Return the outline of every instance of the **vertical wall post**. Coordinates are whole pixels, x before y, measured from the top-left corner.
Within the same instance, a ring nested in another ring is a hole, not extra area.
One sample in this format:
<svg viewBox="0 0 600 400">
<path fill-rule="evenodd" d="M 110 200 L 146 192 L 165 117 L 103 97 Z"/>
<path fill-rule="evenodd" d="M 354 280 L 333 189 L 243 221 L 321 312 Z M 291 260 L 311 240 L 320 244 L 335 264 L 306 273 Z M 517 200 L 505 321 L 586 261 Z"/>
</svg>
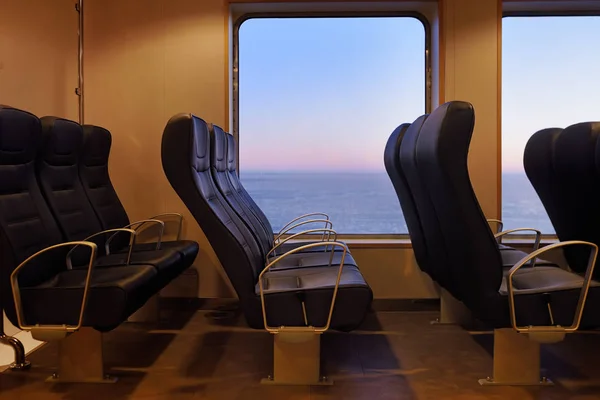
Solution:
<svg viewBox="0 0 600 400">
<path fill-rule="evenodd" d="M 84 0 L 77 0 L 75 8 L 78 13 L 78 86 L 75 91 L 79 98 L 79 123 L 83 125 L 84 123 L 84 88 L 83 55 L 84 23 L 84 19 L 83 8 Z"/>
<path fill-rule="evenodd" d="M 443 55 L 444 101 L 466 100 L 473 104 L 477 114 L 477 119 L 469 152 L 468 163 L 471 181 L 482 209 L 487 218 L 500 218 L 500 188 L 501 182 L 499 168 L 501 159 L 499 142 L 500 138 L 501 108 L 500 88 L 501 64 L 501 44 L 502 0 L 442 0 L 441 4 L 441 33 L 443 46 L 440 50 Z"/>
</svg>

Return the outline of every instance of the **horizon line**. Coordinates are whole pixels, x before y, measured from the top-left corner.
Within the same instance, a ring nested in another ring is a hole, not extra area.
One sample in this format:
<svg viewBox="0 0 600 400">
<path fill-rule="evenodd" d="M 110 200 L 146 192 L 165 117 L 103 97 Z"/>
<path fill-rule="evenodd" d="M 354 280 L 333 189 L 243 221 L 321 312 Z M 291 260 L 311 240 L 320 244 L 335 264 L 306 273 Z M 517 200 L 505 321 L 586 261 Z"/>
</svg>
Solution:
<svg viewBox="0 0 600 400">
<path fill-rule="evenodd" d="M 331 173 L 351 173 L 362 174 L 383 173 L 387 173 L 385 169 L 369 170 L 360 170 L 348 169 L 344 170 L 334 169 L 321 169 L 317 170 L 295 169 L 280 170 L 268 169 L 241 169 L 240 172 L 243 173 L 270 173 L 274 174 L 281 173 L 313 173 L 320 174 Z M 502 174 L 525 174 L 525 171 L 513 170 L 506 171 L 502 171 Z"/>
</svg>

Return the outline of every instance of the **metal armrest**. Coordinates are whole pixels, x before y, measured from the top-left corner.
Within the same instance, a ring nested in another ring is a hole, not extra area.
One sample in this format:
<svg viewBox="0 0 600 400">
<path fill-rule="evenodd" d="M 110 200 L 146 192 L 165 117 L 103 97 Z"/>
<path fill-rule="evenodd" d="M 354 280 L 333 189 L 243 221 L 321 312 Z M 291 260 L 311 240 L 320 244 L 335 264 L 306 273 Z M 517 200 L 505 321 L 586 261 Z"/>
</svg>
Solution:
<svg viewBox="0 0 600 400">
<path fill-rule="evenodd" d="M 91 278 L 97 251 L 97 246 L 95 243 L 86 241 L 75 241 L 55 245 L 41 250 L 29 257 L 15 268 L 11 275 L 11 284 L 19 328 L 23 330 L 30 331 L 36 330 L 43 331 L 53 331 L 47 336 L 59 338 L 63 337 L 69 332 L 76 331 L 81 328 L 87 303 Z M 27 263 L 44 253 L 54 250 L 61 247 L 72 246 L 81 246 L 79 245 L 91 247 L 91 252 L 88 267 L 88 272 L 86 278 L 79 318 L 77 325 L 73 326 L 63 325 L 25 325 L 25 321 L 22 304 L 21 296 L 18 281 L 18 274 Z"/>
<path fill-rule="evenodd" d="M 125 228 L 116 228 L 98 232 L 84 239 L 84 241 L 88 241 L 93 238 L 102 234 L 113 232 L 129 232 L 131 236 L 129 246 L 129 251 L 127 256 L 126 265 L 129 265 L 133 248 L 135 241 L 136 232 L 134 230 Z M 67 268 L 72 270 L 72 265 L 71 256 L 73 252 L 79 245 L 77 245 L 68 252 L 67 257 Z M 105 244 L 105 249 L 106 255 L 110 255 L 110 250 L 108 240 Z"/>
<path fill-rule="evenodd" d="M 291 225 L 297 222 L 298 221 L 308 217 L 316 216 L 320 216 L 325 217 L 326 220 L 330 220 L 330 219 L 329 215 L 321 212 L 312 212 L 314 213 L 310 213 L 302 215 L 293 219 L 283 226 L 277 235 L 277 236 L 281 235 L 283 231 Z"/>
<path fill-rule="evenodd" d="M 160 250 L 161 245 L 164 232 L 165 223 L 162 221 L 154 219 L 143 219 L 145 220 L 140 220 L 129 224 L 121 228 L 133 228 L 136 232 L 140 228 L 145 224 L 157 224 L 161 226 L 157 243 L 156 250 Z M 113 239 L 120 232 L 116 232 L 108 238 L 106 242 L 107 247 Z"/>
<path fill-rule="evenodd" d="M 325 223 L 324 228 L 333 228 L 333 225 L 331 221 L 327 219 L 310 219 L 312 220 L 308 220 L 297 223 L 290 226 L 275 236 L 274 242 L 277 242 L 281 237 L 282 236 L 288 232 L 300 226 L 313 223 L 318 223 L 322 222 Z M 325 236 L 325 232 L 323 232 L 322 239 L 323 241 Z"/>
<path fill-rule="evenodd" d="M 496 233 L 502 232 L 504 225 L 503 221 L 502 221 L 498 219 L 487 219 L 487 222 L 491 224 L 492 223 L 498 224 L 497 225 L 497 231 Z"/>
<path fill-rule="evenodd" d="M 291 235 L 280 241 L 267 253 L 266 258 L 268 259 L 271 254 L 275 255 L 275 250 L 288 241 L 305 234 L 316 232 L 322 232 L 327 233 L 327 240 L 315 241 L 320 245 L 325 242 L 327 242 L 327 245 L 324 251 L 326 252 L 330 243 L 329 239 L 331 238 L 331 235 L 333 232 L 334 236 L 333 242 L 337 240 L 337 232 L 332 229 L 326 228 L 315 228 L 317 229 L 312 229 L 299 232 L 295 234 Z"/>
<path fill-rule="evenodd" d="M 277 258 L 268 264 L 259 275 L 259 286 L 264 324 L 267 331 L 271 333 L 278 333 L 287 328 L 283 326 L 276 328 L 268 325 L 264 295 L 263 281 L 263 277 L 269 270 L 273 266 L 278 262 L 284 259 L 288 256 L 295 253 L 321 245 L 321 243 L 312 243 L 294 249 Z M 321 333 L 327 331 L 330 325 L 343 268 L 346 254 L 348 250 L 347 245 L 336 241 L 328 243 L 333 246 L 342 247 L 343 251 L 341 258 L 337 276 L 326 325 L 322 327 L 289 327 L 286 329 L 299 331 L 308 330 L 317 333 Z M 303 302 L 303 307 L 305 322 L 307 321 L 306 311 Z M 329 266 L 332 264 L 332 259 L 330 259 Z"/>
<path fill-rule="evenodd" d="M 161 217 L 165 217 L 172 216 L 178 217 L 178 231 L 177 235 L 176 240 L 179 241 L 181 237 L 182 228 L 183 220 L 183 215 L 179 213 L 160 213 L 162 214 L 155 215 L 149 218 L 149 219 L 153 220 L 158 219 Z"/>
<path fill-rule="evenodd" d="M 507 279 L 509 296 L 509 301 L 511 322 L 513 329 L 520 333 L 526 333 L 532 336 L 539 335 L 538 339 L 557 339 L 562 340 L 565 334 L 576 331 L 579 327 L 592 278 L 598 252 L 598 246 L 593 243 L 582 241 L 566 241 L 549 245 L 535 251 L 523 258 L 510 269 Z M 555 326 L 517 327 L 513 283 L 512 281 L 514 274 L 530 260 L 534 259 L 543 253 L 558 248 L 570 245 L 586 245 L 592 248 L 581 291 L 578 301 L 572 325 L 568 327 Z"/>
</svg>

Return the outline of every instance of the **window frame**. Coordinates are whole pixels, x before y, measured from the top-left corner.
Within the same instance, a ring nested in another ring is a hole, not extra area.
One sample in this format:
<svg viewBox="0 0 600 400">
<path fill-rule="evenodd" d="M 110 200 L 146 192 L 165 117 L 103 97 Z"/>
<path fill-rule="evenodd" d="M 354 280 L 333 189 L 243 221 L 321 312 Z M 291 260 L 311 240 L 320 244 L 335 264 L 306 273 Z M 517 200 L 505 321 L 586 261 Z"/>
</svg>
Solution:
<svg viewBox="0 0 600 400">
<path fill-rule="evenodd" d="M 516 2 L 504 2 L 503 6 L 502 21 L 506 18 L 511 17 L 586 17 L 593 16 L 600 17 L 600 4 L 591 4 L 579 1 L 570 3 L 565 1 L 553 4 L 529 2 L 520 4 Z M 551 234 L 542 232 L 542 239 L 543 243 L 549 243 L 559 241 L 556 233 Z M 533 235 L 528 235 L 524 234 L 518 235 L 516 234 L 512 236 L 517 240 L 533 241 Z M 503 213 L 503 201 L 502 194 L 502 189 L 499 194 L 500 212 L 501 210 L 500 218 L 502 221 Z M 500 175 L 503 171 L 503 167 L 502 158 L 500 158 Z M 499 133 L 501 142 L 503 138 L 502 129 Z M 502 74 L 502 67 L 500 69 Z"/>
<path fill-rule="evenodd" d="M 388 18 L 392 17 L 405 18 L 414 18 L 423 24 L 425 36 L 425 45 L 423 54 L 425 62 L 424 72 L 425 76 L 425 113 L 432 112 L 433 74 L 432 68 L 433 64 L 431 51 L 432 47 L 432 29 L 430 21 L 423 13 L 416 11 L 288 11 L 280 12 L 246 12 L 237 17 L 233 23 L 232 52 L 231 87 L 231 104 L 232 110 L 231 131 L 236 142 L 237 162 L 237 173 L 240 174 L 239 116 L 239 88 L 239 32 L 242 25 L 250 19 L 289 18 Z M 363 238 L 368 239 L 409 239 L 409 232 L 401 233 L 380 233 L 376 234 L 364 233 L 338 233 L 338 238 L 357 239 Z"/>
</svg>

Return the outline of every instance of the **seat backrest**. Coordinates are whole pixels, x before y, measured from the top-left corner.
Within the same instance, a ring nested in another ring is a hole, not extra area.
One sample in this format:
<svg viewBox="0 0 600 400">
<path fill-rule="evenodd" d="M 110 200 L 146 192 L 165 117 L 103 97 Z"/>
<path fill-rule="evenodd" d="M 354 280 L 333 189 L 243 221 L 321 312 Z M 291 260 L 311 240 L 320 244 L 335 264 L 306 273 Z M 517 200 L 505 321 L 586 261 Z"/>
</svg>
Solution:
<svg viewBox="0 0 600 400">
<path fill-rule="evenodd" d="M 83 147 L 83 129 L 77 122 L 55 117 L 42 117 L 41 121 L 42 127 L 42 145 L 39 153 L 36 167 L 38 179 L 43 194 L 64 236 L 67 241 L 80 240 L 103 230 L 97 217 L 85 193 L 79 177 L 79 160 L 81 156 Z M 99 254 L 103 254 L 105 237 L 101 235 L 91 240 L 98 245 Z"/>
<path fill-rule="evenodd" d="M 423 115 L 415 120 L 405 134 L 400 148 L 399 157 L 400 164 L 403 169 L 407 184 L 413 200 L 415 210 L 421 225 L 424 244 L 426 248 L 429 265 L 428 272 L 432 279 L 445 288 L 454 287 L 452 274 L 448 264 L 448 253 L 435 208 L 421 176 L 416 156 L 416 147 L 422 127 L 429 115 Z"/>
<path fill-rule="evenodd" d="M 431 269 L 426 243 L 418 212 L 403 169 L 400 160 L 400 148 L 406 132 L 412 124 L 405 123 L 397 127 L 389 137 L 384 150 L 384 165 L 390 179 L 396 192 L 408 230 L 417 263 L 421 270 L 428 273 Z"/>
<path fill-rule="evenodd" d="M 568 214 L 569 222 L 563 222 L 564 216 L 559 219 L 555 225 L 557 235 L 561 241 L 570 240 L 579 240 L 588 241 L 600 245 L 600 178 L 596 166 L 596 152 L 600 136 L 600 122 L 585 122 L 572 125 L 564 129 L 557 137 L 553 154 L 554 171 L 562 189 L 561 195 L 563 206 L 563 213 Z M 586 271 L 589 255 L 589 248 L 582 246 L 569 246 L 563 250 L 570 267 L 575 271 L 582 273 Z M 594 277 L 600 277 L 600 271 L 595 271 Z"/>
<path fill-rule="evenodd" d="M 254 201 L 248 192 L 247 192 L 242 183 L 237 172 L 237 156 L 238 158 L 237 148 L 234 136 L 231 134 L 227 133 L 227 170 L 232 187 L 239 195 L 253 213 L 260 221 L 264 229 L 270 237 L 274 237 L 273 229 L 268 219 L 259 206 Z"/>
<path fill-rule="evenodd" d="M 503 276 L 502 263 L 497 243 L 478 202 L 470 180 L 467 162 L 469 147 L 474 127 L 475 117 L 472 105 L 466 102 L 454 101 L 443 104 L 431 113 L 421 128 L 416 148 L 416 158 L 421 180 L 427 190 L 437 216 L 448 256 L 447 264 L 452 275 L 452 286 L 447 288 L 455 297 L 459 298 L 476 314 L 486 308 L 486 298 L 497 297 Z"/>
<path fill-rule="evenodd" d="M 600 175 L 597 169 L 597 153 L 600 135 L 600 122 L 586 122 L 572 125 L 564 129 L 550 129 L 539 132 L 532 136 L 527 144 L 524 159 L 524 163 L 528 177 L 536 190 L 552 222 L 560 241 L 575 240 L 582 240 L 600 244 L 600 231 L 597 226 L 600 221 Z M 589 256 L 589 249 L 579 246 L 569 246 L 563 250 L 570 267 L 576 272 L 585 272 Z M 596 276 L 600 276 L 597 271 Z"/>
<path fill-rule="evenodd" d="M 10 276 L 14 269 L 28 257 L 45 248 L 62 242 L 61 234 L 40 190 L 35 173 L 35 164 L 37 153 L 41 143 L 41 127 L 39 119 L 33 114 L 6 106 L 0 105 L 0 257 L 0 298 L 7 315 L 13 324 L 17 324 L 16 316 L 10 283 Z M 35 259 L 19 273 L 19 286 L 33 286 L 48 280 L 66 268 L 65 259 L 68 248 L 46 253 L 44 258 Z"/>
<path fill-rule="evenodd" d="M 110 178 L 108 166 L 112 140 L 111 134 L 108 130 L 98 126 L 90 125 L 83 125 L 83 132 L 84 142 L 79 164 L 80 179 L 84 190 L 104 230 L 120 228 L 128 225 L 130 221 L 126 212 L 114 188 Z M 129 239 L 123 235 L 119 235 L 115 239 L 119 238 L 124 246 Z"/>
<path fill-rule="evenodd" d="M 230 182 L 227 164 L 227 134 L 218 126 L 214 125 L 210 128 L 211 156 L 211 172 L 217 187 L 223 197 L 246 225 L 253 235 L 255 240 L 259 245 L 262 252 L 265 256 L 273 246 L 273 236 L 268 234 L 259 220 L 250 209 Z"/>
<path fill-rule="evenodd" d="M 259 274 L 265 266 L 259 248 L 245 224 L 232 209 L 216 187 L 210 171 L 210 140 L 209 127 L 205 121 L 190 114 L 177 114 L 168 121 L 163 133 L 161 154 L 163 169 L 170 184 L 194 217 L 210 243 L 237 293 L 243 310 L 248 313 L 253 308 L 245 302 L 252 302 L 255 297 L 254 290 Z"/>
<path fill-rule="evenodd" d="M 576 222 L 567 217 L 565 218 L 564 210 L 568 203 L 568 196 L 563 196 L 561 187 L 554 170 L 553 155 L 556 140 L 563 130 L 562 128 L 549 128 L 538 131 L 530 137 L 525 147 L 523 158 L 523 162 L 525 173 L 541 201 L 556 231 L 558 226 L 560 231 L 564 231 L 563 224 L 569 225 Z"/>
</svg>

